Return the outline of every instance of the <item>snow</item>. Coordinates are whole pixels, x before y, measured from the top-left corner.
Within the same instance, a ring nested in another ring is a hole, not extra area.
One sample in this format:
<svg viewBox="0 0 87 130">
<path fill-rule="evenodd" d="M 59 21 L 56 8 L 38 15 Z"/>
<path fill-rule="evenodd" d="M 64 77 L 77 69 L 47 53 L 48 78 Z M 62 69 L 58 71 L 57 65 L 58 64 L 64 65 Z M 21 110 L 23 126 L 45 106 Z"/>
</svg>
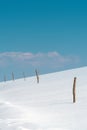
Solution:
<svg viewBox="0 0 87 130">
<path fill-rule="evenodd" d="M 87 67 L 83 67 L 83 68 L 74 69 L 65 71 L 48 74 L 44 75 L 40 75 L 40 82 L 41 83 L 37 84 L 36 79 L 36 77 L 31 77 L 25 79 L 27 80 L 22 79 L 18 79 L 14 81 L 2 82 L 0 84 L 0 130 L 87 130 L 87 78 L 86 80 L 87 74 Z M 76 90 L 76 103 L 72 103 L 72 90 L 74 77 L 77 77 Z"/>
</svg>

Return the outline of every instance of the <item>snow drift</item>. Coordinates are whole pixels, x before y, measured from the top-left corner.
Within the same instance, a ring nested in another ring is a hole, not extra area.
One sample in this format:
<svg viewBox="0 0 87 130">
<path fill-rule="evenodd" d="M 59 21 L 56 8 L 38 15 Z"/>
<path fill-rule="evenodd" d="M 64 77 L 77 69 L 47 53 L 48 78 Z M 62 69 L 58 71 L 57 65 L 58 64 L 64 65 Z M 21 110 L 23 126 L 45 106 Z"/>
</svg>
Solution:
<svg viewBox="0 0 87 130">
<path fill-rule="evenodd" d="M 24 81 L 24 79 L 19 79 L 14 81 L 2 82 L 0 84 L 0 129 L 3 130 L 87 130 L 87 78 L 87 67 L 82 67 L 84 68 L 81 68 L 65 71 L 48 74 L 44 75 L 40 75 L 40 82 L 41 83 L 37 84 L 36 79 L 36 77 L 32 77 L 28 78 Z M 72 93 L 73 81 L 74 77 L 77 77 L 76 92 L 76 102 L 77 103 L 73 104 Z"/>
</svg>

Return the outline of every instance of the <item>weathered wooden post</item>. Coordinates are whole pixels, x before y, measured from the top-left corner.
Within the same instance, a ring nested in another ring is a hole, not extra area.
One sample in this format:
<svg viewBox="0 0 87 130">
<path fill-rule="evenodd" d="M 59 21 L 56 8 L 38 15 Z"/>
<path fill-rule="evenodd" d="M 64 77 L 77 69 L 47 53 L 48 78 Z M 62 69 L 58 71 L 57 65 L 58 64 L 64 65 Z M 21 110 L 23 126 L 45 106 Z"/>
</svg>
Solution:
<svg viewBox="0 0 87 130">
<path fill-rule="evenodd" d="M 6 82 L 6 75 L 4 75 L 4 82 Z"/>
<path fill-rule="evenodd" d="M 23 71 L 24 82 L 26 80 L 25 77 L 25 73 Z"/>
<path fill-rule="evenodd" d="M 12 79 L 14 82 L 14 73 L 12 71 Z"/>
<path fill-rule="evenodd" d="M 35 70 L 37 81 L 38 84 L 39 82 L 39 77 L 37 69 Z"/>
<path fill-rule="evenodd" d="M 73 88 L 73 103 L 77 102 L 76 101 L 76 79 L 78 78 L 74 77 Z"/>
</svg>

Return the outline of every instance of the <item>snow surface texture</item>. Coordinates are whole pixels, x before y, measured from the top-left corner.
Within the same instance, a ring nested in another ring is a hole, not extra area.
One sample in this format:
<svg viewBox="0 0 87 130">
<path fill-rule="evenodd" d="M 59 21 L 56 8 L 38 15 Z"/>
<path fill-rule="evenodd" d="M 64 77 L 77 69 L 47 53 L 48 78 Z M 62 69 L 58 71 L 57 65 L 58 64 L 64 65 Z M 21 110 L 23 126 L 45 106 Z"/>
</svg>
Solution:
<svg viewBox="0 0 87 130">
<path fill-rule="evenodd" d="M 4 82 L 0 83 L 0 130 L 87 130 L 87 67 L 76 69 L 60 72 L 44 75 L 40 75 L 40 82 L 41 83 L 37 84 L 36 79 L 36 77 L 32 77 L 28 78 L 24 81 L 24 79 L 20 79 L 13 81 Z M 77 77 L 76 92 L 76 97 L 77 101 L 73 105 L 72 90 L 74 77 Z"/>
</svg>

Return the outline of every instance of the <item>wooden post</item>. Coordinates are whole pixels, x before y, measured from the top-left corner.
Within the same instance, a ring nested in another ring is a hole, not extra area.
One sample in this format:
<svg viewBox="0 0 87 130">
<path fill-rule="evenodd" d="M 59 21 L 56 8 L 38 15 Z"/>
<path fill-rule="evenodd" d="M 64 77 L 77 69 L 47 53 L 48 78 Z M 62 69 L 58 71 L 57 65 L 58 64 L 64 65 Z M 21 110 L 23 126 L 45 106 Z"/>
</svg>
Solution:
<svg viewBox="0 0 87 130">
<path fill-rule="evenodd" d="M 35 70 L 37 81 L 38 84 L 39 82 L 39 77 L 37 69 Z"/>
<path fill-rule="evenodd" d="M 24 82 L 25 80 L 25 73 L 23 72 Z"/>
<path fill-rule="evenodd" d="M 74 77 L 73 88 L 73 103 L 77 102 L 76 101 L 76 77 Z"/>
<path fill-rule="evenodd" d="M 14 73 L 12 71 L 12 79 L 14 82 Z"/>
<path fill-rule="evenodd" d="M 6 75 L 4 75 L 4 82 L 6 82 Z"/>
</svg>

